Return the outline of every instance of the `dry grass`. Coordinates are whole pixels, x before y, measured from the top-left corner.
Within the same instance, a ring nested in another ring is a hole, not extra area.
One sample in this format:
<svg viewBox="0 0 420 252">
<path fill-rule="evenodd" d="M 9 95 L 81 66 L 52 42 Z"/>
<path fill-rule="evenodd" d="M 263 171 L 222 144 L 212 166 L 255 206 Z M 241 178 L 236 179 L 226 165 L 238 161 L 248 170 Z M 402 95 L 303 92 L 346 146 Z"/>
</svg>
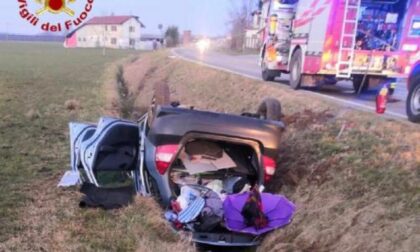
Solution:
<svg viewBox="0 0 420 252">
<path fill-rule="evenodd" d="M 173 233 L 162 218 L 162 212 L 151 199 L 137 199 L 135 204 L 119 211 L 83 210 L 78 208 L 79 193 L 73 190 L 63 190 L 56 187 L 58 180 L 69 165 L 68 121 L 72 120 L 85 121 L 96 121 L 101 114 L 113 114 L 107 108 L 113 104 L 107 102 L 114 96 L 117 104 L 113 115 L 119 115 L 118 98 L 115 94 L 115 75 L 117 66 L 131 60 L 119 60 L 133 53 L 128 51 L 108 51 L 107 56 L 103 57 L 100 50 L 66 50 L 59 44 L 40 44 L 24 43 L 18 44 L 0 43 L 0 119 L 0 162 L 2 166 L 0 170 L 1 181 L 0 186 L 0 251 L 151 251 L 189 250 L 185 242 L 180 242 L 177 234 Z M 107 85 L 113 88 L 107 89 Z"/>
</svg>

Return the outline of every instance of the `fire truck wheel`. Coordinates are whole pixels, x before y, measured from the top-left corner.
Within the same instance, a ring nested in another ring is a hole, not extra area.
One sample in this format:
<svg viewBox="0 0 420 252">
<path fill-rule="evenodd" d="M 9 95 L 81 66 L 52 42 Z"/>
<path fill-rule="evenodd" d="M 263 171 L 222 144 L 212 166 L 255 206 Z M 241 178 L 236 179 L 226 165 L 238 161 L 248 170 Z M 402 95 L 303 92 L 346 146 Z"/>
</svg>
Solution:
<svg viewBox="0 0 420 252">
<path fill-rule="evenodd" d="M 300 48 L 298 48 L 293 54 L 291 59 L 290 76 L 290 86 L 294 89 L 296 90 L 300 88 L 301 84 L 302 74 L 302 53 Z"/>
<path fill-rule="evenodd" d="M 267 120 L 280 121 L 283 115 L 282 112 L 281 104 L 280 103 L 277 99 L 273 98 L 265 98 L 261 103 L 258 108 L 257 113 L 260 117 L 262 119 Z"/>
<path fill-rule="evenodd" d="M 413 76 L 409 84 L 410 85 L 408 97 L 406 103 L 406 108 L 408 117 L 411 122 L 419 123 L 420 121 L 420 74 L 416 75 L 418 76 Z"/>
<path fill-rule="evenodd" d="M 278 76 L 277 72 L 273 70 L 269 70 L 265 65 L 265 63 L 262 68 L 262 79 L 265 81 L 274 81 L 276 76 Z"/>
<path fill-rule="evenodd" d="M 357 94 L 360 92 L 364 92 L 368 90 L 369 86 L 369 78 L 367 75 L 366 77 L 364 81 L 364 83 L 363 81 L 364 77 L 363 75 L 356 75 L 354 76 L 353 77 L 353 87 L 356 94 Z M 363 86 L 362 87 L 362 82 L 363 82 Z"/>
</svg>

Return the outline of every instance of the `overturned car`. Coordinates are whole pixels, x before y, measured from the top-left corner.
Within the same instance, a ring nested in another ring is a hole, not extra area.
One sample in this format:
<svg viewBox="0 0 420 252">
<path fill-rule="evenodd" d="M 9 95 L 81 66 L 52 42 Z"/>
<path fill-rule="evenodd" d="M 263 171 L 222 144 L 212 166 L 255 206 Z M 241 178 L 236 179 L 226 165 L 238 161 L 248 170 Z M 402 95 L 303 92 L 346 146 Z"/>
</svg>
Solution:
<svg viewBox="0 0 420 252">
<path fill-rule="evenodd" d="M 196 110 L 192 108 L 180 108 L 177 103 L 170 106 L 154 106 L 136 122 L 113 118 L 101 118 L 98 124 L 70 123 L 71 153 L 71 171 L 66 174 L 61 183 L 86 183 L 98 188 L 108 187 L 110 174 L 115 173 L 132 180 L 136 192 L 144 196 L 153 196 L 167 211 L 164 216 L 171 222 L 174 228 L 193 231 L 193 239 L 196 243 L 220 246 L 253 246 L 258 244 L 262 233 L 259 228 L 250 229 L 243 219 L 239 220 L 243 206 L 251 191 L 262 191 L 265 183 L 271 179 L 275 172 L 281 136 L 285 127 L 281 120 L 281 105 L 277 100 L 269 98 L 264 100 L 255 114 L 245 113 L 239 116 Z M 269 194 L 257 193 L 264 206 L 264 211 L 272 214 L 264 221 L 271 221 L 274 226 L 264 225 L 267 231 L 286 225 L 291 221 L 294 206 L 284 198 L 274 198 Z M 250 203 L 251 216 L 253 211 L 263 211 L 260 203 L 254 210 Z M 283 211 L 273 211 L 280 207 Z"/>
</svg>

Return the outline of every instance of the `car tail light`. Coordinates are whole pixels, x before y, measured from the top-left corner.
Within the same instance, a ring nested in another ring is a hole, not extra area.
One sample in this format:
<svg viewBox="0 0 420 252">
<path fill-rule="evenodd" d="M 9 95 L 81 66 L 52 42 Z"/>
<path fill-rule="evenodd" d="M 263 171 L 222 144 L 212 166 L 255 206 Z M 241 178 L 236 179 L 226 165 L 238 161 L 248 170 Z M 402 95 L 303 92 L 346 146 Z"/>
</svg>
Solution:
<svg viewBox="0 0 420 252">
<path fill-rule="evenodd" d="M 267 182 L 271 179 L 275 172 L 276 168 L 276 164 L 275 160 L 269 157 L 265 156 L 263 156 L 263 162 L 265 175 L 264 177 L 264 181 Z"/>
<path fill-rule="evenodd" d="M 156 167 L 158 171 L 161 175 L 165 174 L 170 165 L 174 159 L 179 147 L 178 145 L 161 145 L 163 146 L 158 146 L 156 150 L 155 163 L 156 161 Z"/>
</svg>

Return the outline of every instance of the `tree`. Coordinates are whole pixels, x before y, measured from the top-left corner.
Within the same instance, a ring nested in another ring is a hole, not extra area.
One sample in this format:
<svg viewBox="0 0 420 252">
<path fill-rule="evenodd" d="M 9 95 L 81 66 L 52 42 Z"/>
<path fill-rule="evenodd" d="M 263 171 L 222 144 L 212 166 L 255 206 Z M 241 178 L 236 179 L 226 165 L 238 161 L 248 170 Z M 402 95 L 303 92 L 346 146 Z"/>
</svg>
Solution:
<svg viewBox="0 0 420 252">
<path fill-rule="evenodd" d="M 252 20 L 251 13 L 253 8 L 257 6 L 254 0 L 247 1 L 241 1 L 242 4 L 239 6 L 236 5 L 237 1 L 232 1 L 232 8 L 230 12 L 230 18 L 229 23 L 231 27 L 231 42 L 230 46 L 232 50 L 242 50 L 244 45 L 246 29 L 248 28 Z"/>
<path fill-rule="evenodd" d="M 163 36 L 163 26 L 164 25 L 160 24 L 159 23 L 158 28 L 160 32 L 160 36 Z"/>
<path fill-rule="evenodd" d="M 178 45 L 179 43 L 180 36 L 179 32 L 178 27 L 174 26 L 169 26 L 166 31 L 165 34 L 166 43 L 167 47 L 174 47 Z"/>
</svg>

